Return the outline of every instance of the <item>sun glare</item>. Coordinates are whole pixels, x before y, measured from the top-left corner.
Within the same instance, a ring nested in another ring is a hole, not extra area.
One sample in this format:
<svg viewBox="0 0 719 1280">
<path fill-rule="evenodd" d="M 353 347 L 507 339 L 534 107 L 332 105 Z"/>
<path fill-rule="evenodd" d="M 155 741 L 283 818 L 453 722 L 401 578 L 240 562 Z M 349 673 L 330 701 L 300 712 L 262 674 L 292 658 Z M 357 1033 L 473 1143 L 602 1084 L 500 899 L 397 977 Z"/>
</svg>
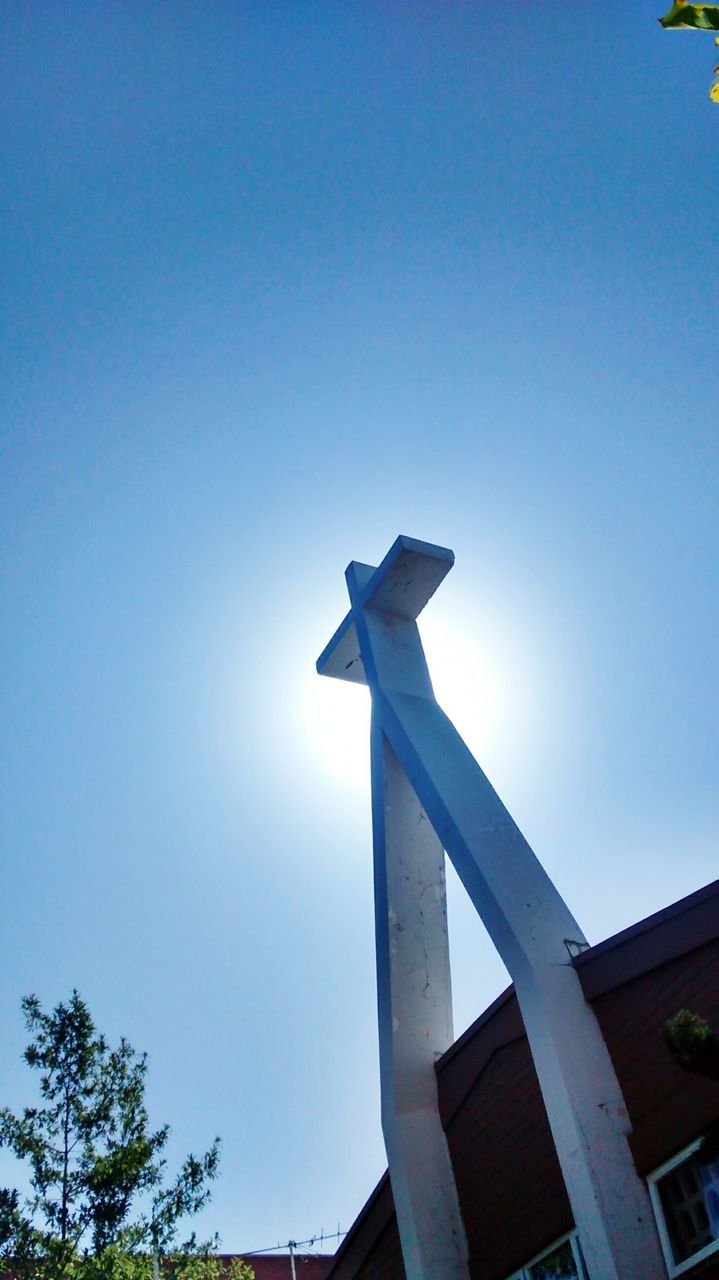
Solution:
<svg viewBox="0 0 719 1280">
<path fill-rule="evenodd" d="M 511 673 L 510 656 L 490 644 L 486 635 L 470 633 L 431 617 L 421 627 L 423 643 L 436 698 L 475 755 L 481 757 L 496 745 L 502 734 L 512 697 L 510 690 Z"/>
<path fill-rule="evenodd" d="M 420 630 L 437 699 L 481 763 L 518 751 L 517 727 L 528 719 L 526 656 L 519 653 L 516 638 L 482 625 L 466 630 L 431 617 L 420 619 Z M 310 672 L 303 689 L 301 714 L 304 738 L 320 767 L 351 787 L 366 788 L 369 784 L 370 755 L 369 750 L 370 701 L 366 688 L 331 678 L 322 678 Z"/>
<path fill-rule="evenodd" d="M 366 687 L 331 678 L 318 676 L 315 672 L 311 672 L 303 690 L 302 720 L 309 746 L 320 766 L 345 784 L 359 788 L 366 788 L 369 784 L 370 756 L 370 699 Z"/>
</svg>

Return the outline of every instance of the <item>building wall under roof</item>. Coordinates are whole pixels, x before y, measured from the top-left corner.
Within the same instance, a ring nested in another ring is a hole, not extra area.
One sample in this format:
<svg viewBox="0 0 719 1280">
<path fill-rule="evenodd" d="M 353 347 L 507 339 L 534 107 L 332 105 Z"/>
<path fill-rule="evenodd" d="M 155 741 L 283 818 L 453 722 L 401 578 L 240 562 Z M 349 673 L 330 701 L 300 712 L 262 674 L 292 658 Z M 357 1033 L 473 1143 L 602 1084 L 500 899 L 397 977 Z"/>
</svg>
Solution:
<svg viewBox="0 0 719 1280">
<path fill-rule="evenodd" d="M 510 988 L 440 1062 L 438 1072 L 440 1106 L 454 1166 L 469 1244 L 472 1280 L 502 1280 L 574 1225 L 516 1000 Z M 695 1139 L 719 1112 L 719 1090 L 714 1082 L 684 1072 L 673 1063 L 663 1038 L 664 1022 L 681 1007 L 688 1007 L 719 1027 L 719 937 L 706 941 L 706 923 L 699 929 L 699 912 L 708 910 L 701 892 L 685 902 L 698 901 L 694 914 L 672 908 L 667 923 L 646 922 L 609 943 L 585 955 L 578 967 L 584 989 L 596 1012 L 616 1068 L 633 1125 L 630 1143 L 639 1174 L 646 1175 Z M 350 1238 L 331 1272 L 331 1280 L 405 1280 L 398 1235 L 388 1190 L 380 1188 L 366 1214 L 356 1247 Z M 719 1259 L 711 1259 L 688 1274 L 719 1280 Z M 716 920 L 719 898 L 715 886 L 712 908 Z"/>
</svg>

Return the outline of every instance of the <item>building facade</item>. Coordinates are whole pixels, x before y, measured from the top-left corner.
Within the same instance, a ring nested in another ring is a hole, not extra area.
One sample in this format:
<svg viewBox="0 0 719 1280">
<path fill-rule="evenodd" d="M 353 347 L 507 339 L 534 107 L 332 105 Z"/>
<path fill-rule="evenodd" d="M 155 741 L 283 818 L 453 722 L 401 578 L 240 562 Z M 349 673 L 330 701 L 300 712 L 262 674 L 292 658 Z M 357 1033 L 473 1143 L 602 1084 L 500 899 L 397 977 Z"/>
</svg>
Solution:
<svg viewBox="0 0 719 1280">
<path fill-rule="evenodd" d="M 719 880 L 574 958 L 584 995 L 596 1014 L 624 1095 L 632 1127 L 629 1141 L 636 1169 L 648 1185 L 668 1278 L 691 1276 L 719 1280 L 719 1165 L 703 1165 L 696 1152 L 703 1130 L 719 1113 L 719 1084 L 682 1070 L 671 1058 L 664 1036 L 666 1020 L 685 1007 L 719 1027 Z M 453 1165 L 470 1253 L 470 1275 L 476 1280 L 583 1280 L 581 1240 L 577 1235 L 513 987 L 508 988 L 437 1062 L 437 1080 L 440 1111 Z M 412 1280 L 405 1276 L 389 1178 L 385 1175 L 360 1213 L 329 1269 L 327 1280 Z"/>
</svg>

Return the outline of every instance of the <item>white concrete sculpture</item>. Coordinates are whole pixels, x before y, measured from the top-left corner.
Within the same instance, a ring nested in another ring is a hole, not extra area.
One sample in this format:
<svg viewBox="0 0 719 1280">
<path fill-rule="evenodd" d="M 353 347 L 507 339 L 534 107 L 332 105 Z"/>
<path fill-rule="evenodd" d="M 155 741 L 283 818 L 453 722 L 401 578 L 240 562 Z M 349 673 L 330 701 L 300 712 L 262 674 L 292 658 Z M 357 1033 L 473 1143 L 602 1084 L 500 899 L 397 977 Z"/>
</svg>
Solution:
<svg viewBox="0 0 719 1280">
<path fill-rule="evenodd" d="M 438 1112 L 435 1061 L 453 1041 L 443 853 L 447 852 L 513 979 L 590 1280 L 657 1280 L 665 1274 L 646 1186 L 636 1173 L 626 1138 L 630 1127 L 619 1084 L 596 1018 L 584 997 L 571 957 L 588 944 L 576 921 L 474 758 L 434 698 L 416 619 L 455 561 L 450 550 L 400 536 L 378 568 L 352 562 L 345 572 L 352 608 L 317 662 L 318 673 L 369 685 L 372 701 L 372 787 L 382 1120 L 407 1280 L 468 1280 L 467 1247 L 450 1159 Z"/>
</svg>

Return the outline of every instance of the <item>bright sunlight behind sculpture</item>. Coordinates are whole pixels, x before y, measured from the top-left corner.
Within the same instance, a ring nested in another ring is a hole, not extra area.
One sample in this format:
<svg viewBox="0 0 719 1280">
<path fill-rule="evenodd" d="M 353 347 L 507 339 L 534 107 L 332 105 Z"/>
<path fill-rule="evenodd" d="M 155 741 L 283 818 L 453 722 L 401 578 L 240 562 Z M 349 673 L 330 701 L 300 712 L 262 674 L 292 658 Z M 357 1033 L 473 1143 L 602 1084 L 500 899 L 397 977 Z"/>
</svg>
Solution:
<svg viewBox="0 0 719 1280">
<path fill-rule="evenodd" d="M 496 630 L 478 645 L 476 634 L 430 618 L 422 621 L 420 631 L 437 700 L 451 718 L 472 750 L 482 752 L 485 757 L 511 749 L 508 736 L 516 732 L 518 708 L 526 694 L 527 673 L 520 646 Z M 320 769 L 329 772 L 339 781 L 350 787 L 369 788 L 369 759 L 370 701 L 366 687 L 339 681 L 322 681 L 311 671 L 302 690 L 302 720 L 307 741 Z"/>
</svg>

